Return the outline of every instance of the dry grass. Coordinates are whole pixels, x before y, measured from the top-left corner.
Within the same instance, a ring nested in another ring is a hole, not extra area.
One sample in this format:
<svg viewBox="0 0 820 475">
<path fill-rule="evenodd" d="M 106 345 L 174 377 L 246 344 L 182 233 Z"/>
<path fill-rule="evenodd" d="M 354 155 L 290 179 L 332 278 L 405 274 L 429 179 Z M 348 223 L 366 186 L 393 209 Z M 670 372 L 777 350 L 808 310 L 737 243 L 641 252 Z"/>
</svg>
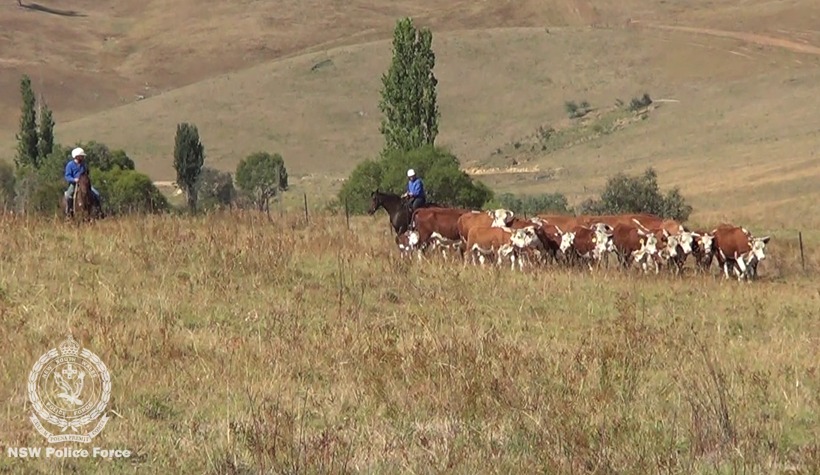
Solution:
<svg viewBox="0 0 820 475">
<path fill-rule="evenodd" d="M 135 450 L 134 460 L 93 467 L 108 473 L 256 473 L 263 469 L 278 472 L 395 472 L 702 473 L 811 473 L 820 463 L 819 295 L 815 281 L 820 255 L 809 247 L 810 278 L 800 274 L 792 242 L 772 241 L 771 259 L 761 264 L 761 281 L 747 285 L 704 276 L 682 279 L 627 276 L 613 272 L 591 276 L 558 269 L 519 273 L 432 262 L 423 266 L 398 259 L 389 237 L 373 229 L 373 219 L 354 219 L 349 232 L 340 216 L 315 215 L 308 226 L 290 214 L 271 223 L 258 216 L 234 214 L 188 219 L 169 217 L 114 219 L 79 228 L 50 221 L 6 220 L 0 243 L 0 338 L 4 344 L 0 389 L 0 441 L 13 446 L 43 445 L 27 418 L 25 382 L 32 363 L 68 330 L 106 362 L 112 372 L 114 417 L 96 444 Z M 22 461 L 1 458 L 0 471 L 89 471 L 92 460 Z"/>
</svg>

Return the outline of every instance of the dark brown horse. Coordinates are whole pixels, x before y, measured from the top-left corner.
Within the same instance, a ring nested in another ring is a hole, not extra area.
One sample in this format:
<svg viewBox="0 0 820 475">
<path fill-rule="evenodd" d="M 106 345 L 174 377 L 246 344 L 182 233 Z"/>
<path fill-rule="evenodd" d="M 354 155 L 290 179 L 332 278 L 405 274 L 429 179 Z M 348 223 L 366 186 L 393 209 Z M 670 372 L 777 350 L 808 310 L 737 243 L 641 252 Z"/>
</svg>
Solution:
<svg viewBox="0 0 820 475">
<path fill-rule="evenodd" d="M 409 207 L 409 201 L 404 200 L 399 196 L 391 193 L 387 193 L 376 190 L 371 195 L 371 205 L 368 211 L 368 215 L 372 215 L 381 207 L 385 209 L 389 216 L 390 222 L 397 236 L 402 234 L 408 230 L 411 222 L 412 214 Z M 421 208 L 440 207 L 446 207 L 435 203 L 429 202 L 421 206 Z"/>
<path fill-rule="evenodd" d="M 92 190 L 87 168 L 78 178 L 78 182 L 75 183 L 72 209 L 69 209 L 69 216 L 79 218 L 84 221 L 104 217 L 99 200 L 97 200 Z M 61 200 L 64 209 L 67 209 L 64 194 Z"/>
</svg>

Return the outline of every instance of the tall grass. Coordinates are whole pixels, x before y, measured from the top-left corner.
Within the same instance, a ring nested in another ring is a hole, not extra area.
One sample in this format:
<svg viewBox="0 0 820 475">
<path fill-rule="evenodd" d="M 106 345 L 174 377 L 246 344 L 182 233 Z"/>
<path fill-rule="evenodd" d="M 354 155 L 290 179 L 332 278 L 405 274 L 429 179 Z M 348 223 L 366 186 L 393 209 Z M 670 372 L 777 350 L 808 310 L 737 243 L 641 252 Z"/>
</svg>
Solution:
<svg viewBox="0 0 820 475">
<path fill-rule="evenodd" d="M 269 473 L 428 472 L 483 473 L 812 473 L 820 464 L 820 373 L 820 297 L 815 280 L 798 272 L 790 247 L 772 241 L 772 260 L 760 264 L 761 280 L 747 285 L 708 276 L 665 277 L 626 275 L 609 269 L 594 273 L 555 269 L 522 272 L 477 268 L 433 260 L 422 264 L 398 257 L 383 217 L 352 219 L 349 231 L 342 217 L 312 215 L 309 225 L 290 215 L 270 221 L 252 213 L 195 218 L 163 217 L 127 218 L 77 227 L 57 221 L 6 219 L 0 241 L 0 339 L 3 343 L 0 427 L 1 447 L 46 445 L 30 424 L 25 383 L 33 362 L 70 332 L 108 365 L 113 380 L 112 419 L 93 445 L 134 450 L 130 460 L 20 460 L 0 457 L 0 471 L 15 473 Z"/>
</svg>

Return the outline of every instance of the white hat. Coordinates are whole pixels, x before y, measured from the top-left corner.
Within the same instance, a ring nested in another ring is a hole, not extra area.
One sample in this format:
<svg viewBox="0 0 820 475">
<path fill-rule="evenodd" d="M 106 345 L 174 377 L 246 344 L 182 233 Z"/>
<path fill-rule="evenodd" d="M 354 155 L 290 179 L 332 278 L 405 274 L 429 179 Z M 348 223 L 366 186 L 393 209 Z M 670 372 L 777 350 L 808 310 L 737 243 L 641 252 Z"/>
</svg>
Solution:
<svg viewBox="0 0 820 475">
<path fill-rule="evenodd" d="M 410 177 L 414 176 L 415 175 L 415 171 L 413 169 L 409 169 L 407 172 L 407 176 Z"/>
<path fill-rule="evenodd" d="M 77 157 L 78 156 L 84 156 L 86 155 L 83 149 L 78 147 L 73 149 L 71 154 L 72 158 L 73 159 Z"/>
</svg>

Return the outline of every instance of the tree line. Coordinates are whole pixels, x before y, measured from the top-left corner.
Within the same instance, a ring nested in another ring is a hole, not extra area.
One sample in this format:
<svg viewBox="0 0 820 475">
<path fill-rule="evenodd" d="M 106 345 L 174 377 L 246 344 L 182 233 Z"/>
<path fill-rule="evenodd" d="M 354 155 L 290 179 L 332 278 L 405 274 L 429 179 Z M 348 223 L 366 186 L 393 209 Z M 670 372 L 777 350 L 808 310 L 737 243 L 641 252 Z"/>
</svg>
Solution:
<svg viewBox="0 0 820 475">
<path fill-rule="evenodd" d="M 377 189 L 402 193 L 406 182 L 406 170 L 411 167 L 423 178 L 429 201 L 455 206 L 475 208 L 508 208 L 520 214 L 533 214 L 541 212 L 590 213 L 646 212 L 685 221 L 692 210 L 676 187 L 664 195 L 659 189 L 656 172 L 650 167 L 642 175 L 630 176 L 620 173 L 610 178 L 599 198 L 587 200 L 572 210 L 565 196 L 557 192 L 532 195 L 496 194 L 488 186 L 461 170 L 459 159 L 447 148 L 436 145 L 441 115 L 437 103 L 436 56 L 432 48 L 433 36 L 428 28 L 417 28 L 409 17 L 397 20 L 393 34 L 391 63 L 381 78 L 379 109 L 383 115 L 378 129 L 384 139 L 384 146 L 377 156 L 362 161 L 353 170 L 341 188 L 332 207 L 345 203 L 352 213 L 364 213 L 369 206 L 370 193 Z M 252 207 L 261 211 L 269 211 L 269 201 L 288 189 L 288 176 L 283 157 L 279 153 L 256 152 L 241 160 L 233 175 L 207 166 L 205 149 L 195 123 L 177 124 L 173 157 L 177 186 L 186 194 L 186 207 L 190 212 L 217 207 Z M 71 150 L 55 142 L 53 114 L 43 101 L 40 105 L 38 122 L 37 105 L 29 78 L 24 76 L 21 82 L 23 105 L 14 170 L 0 162 L 0 184 L 4 206 L 27 211 L 53 211 L 59 201 L 59 192 L 66 187 L 61 175 Z M 123 150 L 110 150 L 103 144 L 83 143 L 92 172 L 92 182 L 101 192 L 109 212 L 161 212 L 170 210 L 168 202 L 145 175 L 136 170 L 133 162 Z"/>
<path fill-rule="evenodd" d="M 23 75 L 20 84 L 22 107 L 14 165 L 0 161 L 0 205 L 6 211 L 45 214 L 60 212 L 59 200 L 67 185 L 63 177 L 73 147 L 81 147 L 85 152 L 93 186 L 99 190 L 103 198 L 103 205 L 108 214 L 157 213 L 173 211 L 169 201 L 156 187 L 147 175 L 136 170 L 134 161 L 123 151 L 92 140 L 65 146 L 55 141 L 53 113 L 42 98 L 38 106 L 29 76 Z M 190 212 L 225 207 L 251 207 L 264 211 L 269 211 L 269 201 L 288 188 L 288 176 L 283 157 L 279 153 L 257 152 L 249 155 L 239 162 L 234 175 L 206 166 L 205 161 L 206 155 L 196 124 L 182 123 L 177 126 L 173 156 L 173 164 L 176 171 L 176 184 L 186 195 L 186 207 Z"/>
</svg>

